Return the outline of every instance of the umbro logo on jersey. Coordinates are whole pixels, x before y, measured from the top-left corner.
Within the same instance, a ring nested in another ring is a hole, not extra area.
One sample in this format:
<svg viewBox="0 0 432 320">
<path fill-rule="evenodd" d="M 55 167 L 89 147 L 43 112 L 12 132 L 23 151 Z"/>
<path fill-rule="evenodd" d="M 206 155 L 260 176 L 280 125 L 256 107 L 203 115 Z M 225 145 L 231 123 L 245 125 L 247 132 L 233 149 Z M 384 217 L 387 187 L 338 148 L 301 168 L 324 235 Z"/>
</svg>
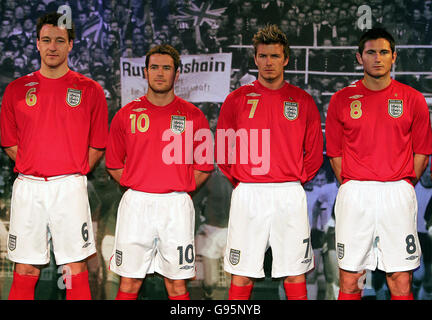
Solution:
<svg viewBox="0 0 432 320">
<path fill-rule="evenodd" d="M 40 83 L 37 82 L 31 82 L 24 85 L 27 86 L 31 86 L 29 87 L 36 85 Z"/>
<path fill-rule="evenodd" d="M 137 101 L 138 102 L 142 100 L 139 98 L 137 98 L 132 101 Z"/>
<path fill-rule="evenodd" d="M 261 96 L 261 94 L 255 93 L 254 92 L 246 94 L 246 96 L 254 97 Z"/>
<path fill-rule="evenodd" d="M 363 97 L 363 95 L 354 95 L 348 98 L 352 99 L 358 99 Z"/>
<path fill-rule="evenodd" d="M 132 111 L 139 112 L 141 112 L 147 110 L 147 108 L 138 108 L 136 109 L 132 109 Z"/>
</svg>

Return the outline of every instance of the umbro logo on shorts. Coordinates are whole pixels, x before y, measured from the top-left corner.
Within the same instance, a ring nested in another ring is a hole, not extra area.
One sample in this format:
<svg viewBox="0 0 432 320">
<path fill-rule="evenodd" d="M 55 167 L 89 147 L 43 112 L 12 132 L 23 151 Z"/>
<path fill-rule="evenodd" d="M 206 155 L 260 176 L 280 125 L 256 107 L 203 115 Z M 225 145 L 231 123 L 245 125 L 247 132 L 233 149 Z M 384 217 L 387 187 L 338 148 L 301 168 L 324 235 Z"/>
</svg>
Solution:
<svg viewBox="0 0 432 320">
<path fill-rule="evenodd" d="M 232 249 L 230 249 L 230 251 L 229 260 L 232 265 L 237 265 L 239 263 L 240 259 L 240 250 Z"/>
<path fill-rule="evenodd" d="M 193 269 L 194 267 L 195 266 L 187 265 L 185 266 L 180 267 L 180 269 L 184 270 Z"/>
<path fill-rule="evenodd" d="M 90 246 L 91 243 L 88 242 L 84 244 L 82 248 L 86 248 L 86 247 Z"/>
</svg>

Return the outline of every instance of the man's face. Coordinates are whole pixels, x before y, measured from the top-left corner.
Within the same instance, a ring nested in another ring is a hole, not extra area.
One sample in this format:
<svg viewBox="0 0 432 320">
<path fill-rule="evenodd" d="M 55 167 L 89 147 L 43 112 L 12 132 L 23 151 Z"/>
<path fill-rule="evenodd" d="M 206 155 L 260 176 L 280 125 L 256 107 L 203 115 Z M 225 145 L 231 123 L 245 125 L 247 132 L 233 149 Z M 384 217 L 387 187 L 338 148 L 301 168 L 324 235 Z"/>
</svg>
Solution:
<svg viewBox="0 0 432 320">
<path fill-rule="evenodd" d="M 320 23 L 321 21 L 321 12 L 318 10 L 314 10 L 312 13 L 312 19 L 314 23 Z"/>
<path fill-rule="evenodd" d="M 283 46 L 279 43 L 275 44 L 258 44 L 256 54 L 254 58 L 256 66 L 258 67 L 259 77 L 268 82 L 273 82 L 277 80 L 283 79 L 284 68 L 288 63 L 288 57 L 284 57 Z"/>
<path fill-rule="evenodd" d="M 44 25 L 41 30 L 39 39 L 37 41 L 37 47 L 40 53 L 42 65 L 44 65 L 54 69 L 59 67 L 67 63 L 68 54 L 72 49 L 73 45 L 73 41 L 69 41 L 68 34 L 66 29 L 51 25 Z"/>
<path fill-rule="evenodd" d="M 362 54 L 358 53 L 356 55 L 358 61 L 363 67 L 365 73 L 376 79 L 389 75 L 391 70 L 392 66 L 396 59 L 396 52 L 392 53 L 389 41 L 382 38 L 374 40 L 370 40 L 366 42 Z"/>
<path fill-rule="evenodd" d="M 166 93 L 173 90 L 174 84 L 177 79 L 179 75 L 179 71 L 176 72 L 174 69 L 174 63 L 173 59 L 170 55 L 164 54 L 152 54 L 149 59 L 149 64 L 144 70 L 146 79 L 148 80 L 148 85 L 151 90 L 156 93 Z"/>
</svg>

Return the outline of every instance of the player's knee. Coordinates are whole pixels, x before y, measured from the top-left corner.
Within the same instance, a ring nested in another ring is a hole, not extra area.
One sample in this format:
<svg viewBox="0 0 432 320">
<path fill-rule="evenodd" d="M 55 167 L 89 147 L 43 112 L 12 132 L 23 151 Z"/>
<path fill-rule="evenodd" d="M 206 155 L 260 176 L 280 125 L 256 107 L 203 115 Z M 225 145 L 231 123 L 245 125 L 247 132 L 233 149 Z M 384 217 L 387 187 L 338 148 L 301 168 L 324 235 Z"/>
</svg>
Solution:
<svg viewBox="0 0 432 320">
<path fill-rule="evenodd" d="M 411 290 L 412 279 L 412 275 L 408 272 L 394 272 L 396 273 L 391 273 L 387 274 L 387 281 L 391 292 L 395 295 L 402 296 L 406 296 L 410 294 Z"/>
<path fill-rule="evenodd" d="M 253 285 L 254 283 L 252 279 L 248 277 L 236 275 L 232 275 L 232 279 L 231 282 L 236 286 L 242 287 L 247 286 Z"/>
<path fill-rule="evenodd" d="M 175 280 L 167 278 L 165 278 L 165 283 L 168 294 L 168 295 L 173 296 L 177 296 L 185 294 L 187 292 L 186 281 L 184 280 Z"/>
<path fill-rule="evenodd" d="M 136 293 L 140 290 L 143 280 L 141 280 L 143 279 L 122 277 L 121 280 L 120 285 L 120 289 L 122 292 L 129 293 Z"/>
<path fill-rule="evenodd" d="M 26 264 L 22 264 L 16 263 L 15 266 L 15 272 L 21 275 L 34 276 L 35 276 L 39 277 L 40 273 L 40 269 L 38 267 L 31 265 Z"/>
<path fill-rule="evenodd" d="M 360 292 L 363 285 L 364 272 L 362 273 L 351 272 L 340 269 L 340 290 L 345 293 L 352 294 Z"/>
</svg>

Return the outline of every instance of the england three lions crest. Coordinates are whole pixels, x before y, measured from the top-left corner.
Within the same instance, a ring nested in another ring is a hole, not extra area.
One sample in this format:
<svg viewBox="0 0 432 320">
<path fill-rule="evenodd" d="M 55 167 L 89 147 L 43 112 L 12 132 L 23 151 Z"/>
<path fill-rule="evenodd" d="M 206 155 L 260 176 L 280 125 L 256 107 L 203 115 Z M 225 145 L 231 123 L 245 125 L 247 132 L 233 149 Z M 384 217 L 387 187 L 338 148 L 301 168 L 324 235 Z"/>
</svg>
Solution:
<svg viewBox="0 0 432 320">
<path fill-rule="evenodd" d="M 289 120 L 293 120 L 297 119 L 298 115 L 298 103 L 296 102 L 285 101 L 284 104 L 284 116 Z"/>
<path fill-rule="evenodd" d="M 180 134 L 184 132 L 185 131 L 186 123 L 186 117 L 184 116 L 180 116 L 172 115 L 171 118 L 170 128 L 172 132 L 176 134 Z"/>
<path fill-rule="evenodd" d="M 403 100 L 389 99 L 388 102 L 388 112 L 392 117 L 396 118 L 400 117 L 403 113 Z"/>
<path fill-rule="evenodd" d="M 67 91 L 66 101 L 69 106 L 72 107 L 76 107 L 81 103 L 82 95 L 82 91 L 80 90 L 68 88 Z"/>
<path fill-rule="evenodd" d="M 229 260 L 232 265 L 237 265 L 239 263 L 240 259 L 240 250 L 232 249 L 230 249 Z"/>
</svg>

